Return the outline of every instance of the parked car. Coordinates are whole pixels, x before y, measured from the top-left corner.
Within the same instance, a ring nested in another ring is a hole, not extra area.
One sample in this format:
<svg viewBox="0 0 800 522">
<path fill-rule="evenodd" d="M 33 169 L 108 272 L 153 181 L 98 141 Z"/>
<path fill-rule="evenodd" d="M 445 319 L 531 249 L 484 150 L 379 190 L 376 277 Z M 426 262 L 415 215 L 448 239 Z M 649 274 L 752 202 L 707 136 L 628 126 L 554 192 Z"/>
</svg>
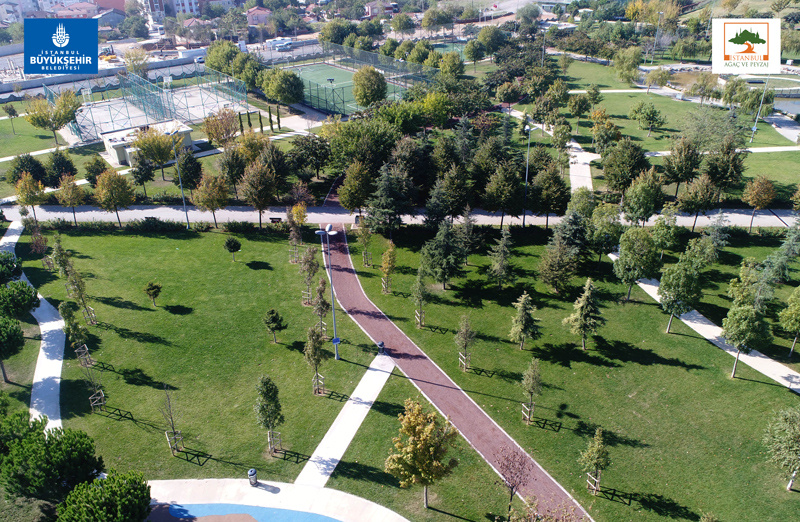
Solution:
<svg viewBox="0 0 800 522">
<path fill-rule="evenodd" d="M 194 63 L 196 63 L 200 64 L 204 63 L 204 58 L 203 56 L 199 56 L 194 59 Z"/>
<path fill-rule="evenodd" d="M 292 43 L 290 42 L 286 42 L 276 46 L 275 49 L 279 52 L 287 52 L 292 50 Z"/>
</svg>

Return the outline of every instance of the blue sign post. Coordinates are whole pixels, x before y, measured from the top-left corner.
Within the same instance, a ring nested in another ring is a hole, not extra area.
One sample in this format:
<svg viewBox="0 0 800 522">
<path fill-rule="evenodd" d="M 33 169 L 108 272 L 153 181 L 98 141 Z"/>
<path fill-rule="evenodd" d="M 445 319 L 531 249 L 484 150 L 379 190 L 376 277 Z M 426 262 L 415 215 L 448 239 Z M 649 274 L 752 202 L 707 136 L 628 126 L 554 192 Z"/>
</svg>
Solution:
<svg viewBox="0 0 800 522">
<path fill-rule="evenodd" d="M 94 19 L 24 19 L 24 74 L 98 74 L 98 21 Z"/>
</svg>

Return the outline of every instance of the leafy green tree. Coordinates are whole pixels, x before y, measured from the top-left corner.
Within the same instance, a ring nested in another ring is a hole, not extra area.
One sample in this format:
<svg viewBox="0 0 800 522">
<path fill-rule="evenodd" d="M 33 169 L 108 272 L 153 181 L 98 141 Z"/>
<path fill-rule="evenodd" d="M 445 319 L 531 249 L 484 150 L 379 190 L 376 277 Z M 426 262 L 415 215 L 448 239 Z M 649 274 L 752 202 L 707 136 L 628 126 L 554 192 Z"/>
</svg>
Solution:
<svg viewBox="0 0 800 522">
<path fill-rule="evenodd" d="M 510 249 L 512 244 L 511 235 L 507 228 L 501 230 L 501 236 L 491 248 L 489 274 L 498 281 L 498 288 L 502 289 L 503 283 L 511 277 L 512 268 L 510 265 L 511 251 Z"/>
<path fill-rule="evenodd" d="M 63 301 L 58 305 L 58 310 L 65 323 L 63 329 L 70 347 L 75 348 L 81 346 L 87 342 L 89 337 L 89 332 L 85 325 L 80 322 L 76 319 L 73 307 L 71 301 Z"/>
<path fill-rule="evenodd" d="M 443 55 L 440 65 L 440 70 L 442 75 L 452 78 L 459 78 L 464 72 L 465 68 L 464 63 L 459 53 L 454 50 Z"/>
<path fill-rule="evenodd" d="M 360 217 L 362 209 L 366 204 L 374 189 L 372 178 L 365 165 L 359 161 L 355 161 L 346 169 L 344 181 L 338 191 L 340 205 L 351 212 L 358 210 Z"/>
<path fill-rule="evenodd" d="M 207 136 L 210 142 L 222 147 L 226 147 L 231 142 L 235 139 L 236 135 L 239 130 L 237 113 L 229 108 L 223 108 L 203 119 L 203 129 Z"/>
<path fill-rule="evenodd" d="M 78 484 L 92 480 L 103 470 L 103 459 L 95 455 L 95 443 L 85 432 L 69 429 L 53 428 L 46 433 L 43 429 L 23 438 L 12 441 L 9 445 L 9 454 L 4 458 L 3 466 L 0 470 L 0 481 L 8 494 L 57 501 L 64 499 Z"/>
<path fill-rule="evenodd" d="M 647 86 L 647 94 L 649 94 L 649 91 L 652 85 L 656 85 L 662 87 L 666 85 L 669 81 L 671 77 L 671 71 L 668 69 L 659 67 L 652 70 L 645 75 L 645 83 Z"/>
<path fill-rule="evenodd" d="M 315 380 L 319 378 L 319 369 L 323 361 L 327 358 L 328 354 L 323 348 L 324 343 L 321 332 L 316 327 L 312 327 L 307 330 L 307 341 L 304 348 L 304 358 L 307 364 L 313 368 Z M 320 393 L 320 387 L 314 386 L 314 394 Z"/>
<path fill-rule="evenodd" d="M 566 244 L 561 236 L 554 236 L 553 240 L 548 244 L 542 257 L 538 268 L 540 279 L 554 290 L 558 294 L 564 293 L 569 286 L 571 278 L 576 274 L 579 254 L 578 250 Z"/>
<path fill-rule="evenodd" d="M 619 244 L 620 237 L 624 231 L 624 227 L 620 220 L 620 211 L 619 206 L 609 203 L 604 203 L 597 206 L 592 212 L 589 241 L 593 250 L 598 253 L 598 264 L 604 255 L 613 252 Z"/>
<path fill-rule="evenodd" d="M 241 244 L 238 239 L 232 237 L 228 237 L 224 243 L 224 247 L 228 252 L 232 254 L 233 263 L 235 261 L 235 253 L 241 250 Z"/>
<path fill-rule="evenodd" d="M 603 95 L 601 94 L 599 86 L 596 84 L 590 84 L 587 90 L 587 97 L 591 105 L 590 110 L 594 112 L 594 107 L 604 99 Z"/>
<path fill-rule="evenodd" d="M 591 104 L 587 95 L 585 94 L 576 95 L 570 96 L 568 103 L 568 109 L 571 114 L 576 117 L 576 134 L 580 134 L 579 125 L 581 117 L 590 110 Z M 568 56 L 566 53 L 561 56 Z"/>
<path fill-rule="evenodd" d="M 440 479 L 450 474 L 457 465 L 456 458 L 445 462 L 448 450 L 453 447 L 459 433 L 447 419 L 442 425 L 435 412 L 426 413 L 418 402 L 406 398 L 404 405 L 405 411 L 398 416 L 401 425 L 398 436 L 392 439 L 395 452 L 386 459 L 384 467 L 385 471 L 398 479 L 402 488 L 418 484 L 423 486 L 423 506 L 428 509 L 428 487 Z"/>
<path fill-rule="evenodd" d="M 692 232 L 694 232 L 698 216 L 702 212 L 704 215 L 716 205 L 720 198 L 720 190 L 713 183 L 710 177 L 706 173 L 702 175 L 689 184 L 689 188 L 678 196 L 678 206 L 681 211 L 691 214 L 694 213 L 695 217 L 692 228 Z"/>
<path fill-rule="evenodd" d="M 48 130 L 52 132 L 56 146 L 59 145 L 56 132 L 64 127 L 69 123 L 75 120 L 76 111 L 81 107 L 81 103 L 73 91 L 63 91 L 56 99 L 54 105 L 51 106 L 49 102 L 43 98 L 35 99 L 28 105 L 27 112 L 25 119 L 33 126 L 44 130 Z"/>
<path fill-rule="evenodd" d="M 101 520 L 109 522 L 124 522 L 145 520 L 151 512 L 151 504 L 150 487 L 141 472 L 132 471 L 121 473 L 111 470 L 107 477 L 95 479 L 91 482 L 84 482 L 77 485 L 67 496 L 64 502 L 57 507 L 58 521 L 69 522 L 83 522 L 89 520 Z"/>
<path fill-rule="evenodd" d="M 202 165 L 194 156 L 190 151 L 186 150 L 179 155 L 177 165 L 181 176 L 174 176 L 172 181 L 175 186 L 180 186 L 181 182 L 184 189 L 189 189 L 191 198 L 193 191 L 198 187 L 203 175 Z"/>
<path fill-rule="evenodd" d="M 325 24 L 319 34 L 319 39 L 340 45 L 344 42 L 344 40 L 348 35 L 357 31 L 356 25 L 350 21 L 343 18 L 334 18 L 333 20 Z"/>
<path fill-rule="evenodd" d="M 132 179 L 134 184 L 142 186 L 145 199 L 147 197 L 146 190 L 146 183 L 154 180 L 155 172 L 155 165 L 148 159 L 143 157 L 138 160 L 135 165 L 131 170 Z"/>
<path fill-rule="evenodd" d="M 163 181 L 165 180 L 164 171 L 165 164 L 174 159 L 177 145 L 174 137 L 165 134 L 159 131 L 155 127 L 151 127 L 146 130 L 138 132 L 132 146 L 138 149 L 137 155 L 150 161 L 154 164 L 160 166 Z"/>
<path fill-rule="evenodd" d="M 503 45 L 506 39 L 505 34 L 496 26 L 484 26 L 480 31 L 477 38 L 478 41 L 483 44 L 487 54 L 491 56 Z"/>
<path fill-rule="evenodd" d="M 0 372 L 2 372 L 3 382 L 8 383 L 10 382 L 7 375 L 3 360 L 18 352 L 24 346 L 24 336 L 19 321 L 10 317 L 0 316 Z"/>
<path fill-rule="evenodd" d="M 285 330 L 288 326 L 283 318 L 278 311 L 274 309 L 269 309 L 263 319 L 266 328 L 273 336 L 273 343 L 277 343 L 276 333 Z"/>
<path fill-rule="evenodd" d="M 468 60 L 473 62 L 474 72 L 476 72 L 476 63 L 481 60 L 485 57 L 486 49 L 484 45 L 478 40 L 469 40 L 465 46 L 463 50 L 464 57 Z"/>
<path fill-rule="evenodd" d="M 511 165 L 503 164 L 498 169 L 489 179 L 484 191 L 483 200 L 485 209 L 492 212 L 501 211 L 501 221 L 500 226 L 503 227 L 503 223 L 504 217 L 507 213 L 513 216 L 518 216 L 521 210 L 522 188 L 521 180 L 517 172 Z"/>
<path fill-rule="evenodd" d="M 613 65 L 619 80 L 626 83 L 633 83 L 638 75 L 638 67 L 642 60 L 641 55 L 642 55 L 641 48 L 633 46 L 617 52 L 614 56 Z"/>
<path fill-rule="evenodd" d="M 217 164 L 220 174 L 233 186 L 235 197 L 238 198 L 237 185 L 242 179 L 247 165 L 247 162 L 237 148 L 229 147 L 224 149 Z"/>
<path fill-rule="evenodd" d="M 307 134 L 309 135 L 299 136 L 293 141 L 293 148 L 291 153 L 295 161 L 314 169 L 315 175 L 319 179 L 321 169 L 328 163 L 331 153 L 331 148 L 329 142 L 324 137 L 314 134 Z"/>
<path fill-rule="evenodd" d="M 241 182 L 244 199 L 259 212 L 259 228 L 262 228 L 262 221 L 263 213 L 268 207 L 271 202 L 275 199 L 276 195 L 278 180 L 278 173 L 269 165 L 265 162 L 261 160 L 261 155 L 258 160 L 247 165 Z"/>
<path fill-rule="evenodd" d="M 228 189 L 227 180 L 222 176 L 216 176 L 206 173 L 201 176 L 200 182 L 196 189 L 197 194 L 193 196 L 193 201 L 197 208 L 204 211 L 211 211 L 216 229 L 218 227 L 216 219 L 215 212 L 226 207 L 228 203 Z"/>
<path fill-rule="evenodd" d="M 424 306 L 429 298 L 429 293 L 425 281 L 425 272 L 424 268 L 421 264 L 417 271 L 417 275 L 411 289 L 411 296 L 418 314 L 419 319 L 417 322 L 417 327 L 420 328 L 423 326 Z"/>
<path fill-rule="evenodd" d="M 78 171 L 68 153 L 61 149 L 57 149 L 51 154 L 45 167 L 47 174 L 44 184 L 49 187 L 56 187 L 63 175 L 77 175 Z"/>
<path fill-rule="evenodd" d="M 599 201 L 595 196 L 593 191 L 585 187 L 580 187 L 571 193 L 569 202 L 567 206 L 567 212 L 573 212 L 578 214 L 587 222 L 591 220 L 594 209 L 598 207 Z"/>
<path fill-rule="evenodd" d="M 539 359 L 533 357 L 524 373 L 520 385 L 525 393 L 528 397 L 528 406 L 529 414 L 527 417 L 527 424 L 530 424 L 530 420 L 533 416 L 535 407 L 534 397 L 535 397 L 541 394 L 543 388 L 539 364 Z"/>
<path fill-rule="evenodd" d="M 23 173 L 26 172 L 30 174 L 34 180 L 42 182 L 44 184 L 48 176 L 45 166 L 36 158 L 28 154 L 20 154 L 12 159 L 6 174 L 6 179 L 15 186 Z M 104 164 L 103 171 L 105 168 L 105 162 L 101 159 L 99 160 Z M 99 158 L 98 155 L 93 158 Z"/>
<path fill-rule="evenodd" d="M 26 207 L 30 206 L 33 212 L 34 220 L 36 220 L 35 206 L 45 202 L 45 190 L 42 182 L 34 180 L 30 174 L 23 172 L 16 184 L 17 203 L 22 207 Z"/>
<path fill-rule="evenodd" d="M 630 300 L 630 294 L 634 283 L 640 278 L 652 278 L 657 274 L 661 264 L 658 256 L 658 252 L 649 231 L 643 228 L 630 228 L 621 235 L 619 257 L 614 263 L 614 273 L 623 283 L 629 285 L 626 300 Z"/>
<path fill-rule="evenodd" d="M 767 427 L 763 441 L 769 453 L 769 461 L 792 473 L 787 487 L 787 491 L 791 491 L 794 480 L 800 468 L 800 408 L 795 407 L 776 412 Z"/>
<path fill-rule="evenodd" d="M 582 349 L 586 351 L 586 340 L 588 335 L 594 335 L 601 326 L 606 323 L 601 314 L 595 288 L 590 277 L 585 283 L 583 294 L 574 302 L 574 312 L 563 320 L 562 323 L 569 328 L 572 334 L 581 336 L 582 344 Z"/>
<path fill-rule="evenodd" d="M 310 300 L 311 292 L 310 285 L 311 285 L 319 268 L 319 264 L 316 257 L 318 250 L 315 246 L 309 246 L 303 254 L 300 261 L 300 272 L 303 276 L 304 283 L 306 284 L 307 290 L 307 294 Z"/>
<path fill-rule="evenodd" d="M 586 450 L 582 452 L 578 461 L 586 472 L 593 473 L 596 480 L 596 484 L 599 489 L 601 474 L 611 463 L 606 443 L 604 442 L 603 431 L 601 428 L 597 428 L 594 437 L 589 443 Z"/>
<path fill-rule="evenodd" d="M 156 305 L 156 298 L 160 295 L 162 288 L 162 284 L 151 281 L 144 287 L 144 291 L 152 300 L 154 308 Z"/>
<path fill-rule="evenodd" d="M 413 21 L 409 15 L 405 13 L 399 13 L 393 17 L 390 24 L 393 31 L 397 33 L 401 33 L 405 34 L 413 31 L 415 26 Z"/>
<path fill-rule="evenodd" d="M 88 160 L 84 166 L 85 174 L 85 178 L 89 183 L 92 188 L 95 188 L 99 177 L 108 167 L 108 164 L 98 155 L 94 155 Z"/>
<path fill-rule="evenodd" d="M 18 117 L 18 113 L 15 107 L 10 103 L 5 103 L 2 107 L 4 112 L 5 112 L 9 119 L 12 127 L 12 133 L 15 134 L 15 131 L 13 122 L 14 118 Z"/>
<path fill-rule="evenodd" d="M 534 316 L 537 310 L 526 290 L 514 304 L 516 310 L 516 314 L 512 319 L 512 324 L 509 336 L 511 341 L 519 343 L 520 351 L 524 348 L 525 340 L 529 338 L 534 341 L 540 338 L 542 334 L 538 321 Z"/>
<path fill-rule="evenodd" d="M 639 128 L 648 128 L 648 133 L 647 137 L 650 137 L 653 127 L 657 128 L 663 126 L 666 122 L 666 118 L 657 110 L 652 102 L 647 102 L 641 101 L 633 106 L 630 111 L 628 117 L 631 119 L 636 120 L 639 124 Z"/>
<path fill-rule="evenodd" d="M 356 102 L 359 106 L 367 107 L 386 98 L 387 88 L 386 78 L 381 73 L 371 66 L 364 66 L 357 71 L 353 76 L 353 95 Z"/>
<path fill-rule="evenodd" d="M 465 255 L 462 246 L 456 238 L 451 225 L 446 221 L 442 221 L 435 237 L 424 244 L 421 254 L 422 264 L 425 268 L 425 272 L 442 284 L 442 290 L 446 289 L 446 285 L 449 280 L 461 274 L 463 260 Z"/>
<path fill-rule="evenodd" d="M 774 184 L 764 176 L 759 176 L 754 179 L 749 181 L 745 187 L 742 196 L 742 201 L 747 204 L 753 207 L 749 229 L 750 233 L 752 230 L 752 226 L 755 214 L 757 210 L 762 210 L 770 205 L 777 196 L 777 193 Z"/>
<path fill-rule="evenodd" d="M 532 190 L 534 203 L 533 208 L 534 213 L 538 215 L 544 214 L 546 217 L 546 230 L 549 226 L 549 214 L 560 216 L 565 214 L 570 198 L 570 190 L 563 178 L 552 168 L 546 168 L 536 174 L 532 182 Z"/>
<path fill-rule="evenodd" d="M 609 189 L 620 193 L 624 193 L 636 177 L 643 171 L 649 170 L 651 166 L 642 148 L 626 137 L 611 147 L 607 149 L 602 161 L 604 174 L 608 182 Z"/>
<path fill-rule="evenodd" d="M 459 353 L 464 356 L 465 360 L 469 360 L 470 349 L 474 343 L 477 333 L 470 324 L 468 316 L 464 315 L 461 318 L 458 331 L 454 334 L 454 341 L 459 350 Z M 464 366 L 462 370 L 466 371 L 468 367 Z"/>
<path fill-rule="evenodd" d="M 382 275 L 383 281 L 387 284 L 384 288 L 384 293 L 391 293 L 390 286 L 391 277 L 395 271 L 396 267 L 396 248 L 394 242 L 390 241 L 387 250 L 383 252 L 380 270 Z"/>
<path fill-rule="evenodd" d="M 739 185 L 746 167 L 744 161 L 747 155 L 747 151 L 739 150 L 739 143 L 736 137 L 729 135 L 722 139 L 722 143 L 717 149 L 713 149 L 706 155 L 702 170 L 711 180 L 713 184 L 723 191 Z"/>
<path fill-rule="evenodd" d="M 634 179 L 629 188 L 625 191 L 625 195 L 622 206 L 627 220 L 636 223 L 641 222 L 643 226 L 651 216 L 657 212 L 663 204 L 664 198 L 660 177 L 655 173 L 655 168 L 651 168 L 650 170 L 642 172 L 639 176 Z"/>
<path fill-rule="evenodd" d="M 321 277 L 315 290 L 315 296 L 312 303 L 314 313 L 319 317 L 319 326 L 321 330 L 324 319 L 331 310 L 331 303 L 326 300 L 327 280 Z"/>
<path fill-rule="evenodd" d="M 262 375 L 256 387 L 257 397 L 254 407 L 258 424 L 262 427 L 268 430 L 269 449 L 271 454 L 274 450 L 273 441 L 273 430 L 282 424 L 285 420 L 282 413 L 282 409 L 279 397 L 279 391 L 277 386 L 272 379 L 265 375 Z"/>
<path fill-rule="evenodd" d="M 36 289 L 25 281 L 17 280 L 0 287 L 0 314 L 10 317 L 19 317 L 36 308 L 39 306 L 39 300 Z"/>
<path fill-rule="evenodd" d="M 689 263 L 677 263 L 664 269 L 662 275 L 658 291 L 662 308 L 671 315 L 667 326 L 666 333 L 670 333 L 671 324 L 675 315 L 679 316 L 692 310 L 696 307 L 702 296 L 702 291 L 699 281 L 699 274 Z"/>
<path fill-rule="evenodd" d="M 792 293 L 788 300 L 788 305 L 779 314 L 779 319 L 781 327 L 786 331 L 794 334 L 794 336 L 789 356 L 791 359 L 797 340 L 799 334 L 800 336 L 800 287 L 797 287 Z"/>
<path fill-rule="evenodd" d="M 112 211 L 116 213 L 120 228 L 122 228 L 120 217 L 118 212 L 119 208 L 127 208 L 134 203 L 135 199 L 134 189 L 129 180 L 117 172 L 109 169 L 99 177 L 94 196 L 99 206 L 104 210 L 108 212 Z"/>
<path fill-rule="evenodd" d="M 656 247 L 660 252 L 659 258 L 663 259 L 664 250 L 673 248 L 677 243 L 680 230 L 677 225 L 676 208 L 675 204 L 667 204 L 664 208 L 661 215 L 657 217 L 651 230 L 651 234 Z"/>
<path fill-rule="evenodd" d="M 735 378 L 735 374 L 740 354 L 744 352 L 746 354 L 753 350 L 768 347 L 772 341 L 772 335 L 767 324 L 761 316 L 752 305 L 738 306 L 734 305 L 723 320 L 722 334 L 726 341 L 737 349 L 737 353 L 731 376 L 731 378 Z"/>
<path fill-rule="evenodd" d="M 261 88 L 268 97 L 279 101 L 288 106 L 302 101 L 304 96 L 304 86 L 303 81 L 295 72 L 285 69 L 269 69 L 262 77 Z"/>
<path fill-rule="evenodd" d="M 695 143 L 685 137 L 681 137 L 673 141 L 670 154 L 664 158 L 665 180 L 669 183 L 676 183 L 676 189 L 675 196 L 678 197 L 679 187 L 682 182 L 689 183 L 694 180 L 698 173 L 702 160 L 702 156 Z"/>
</svg>

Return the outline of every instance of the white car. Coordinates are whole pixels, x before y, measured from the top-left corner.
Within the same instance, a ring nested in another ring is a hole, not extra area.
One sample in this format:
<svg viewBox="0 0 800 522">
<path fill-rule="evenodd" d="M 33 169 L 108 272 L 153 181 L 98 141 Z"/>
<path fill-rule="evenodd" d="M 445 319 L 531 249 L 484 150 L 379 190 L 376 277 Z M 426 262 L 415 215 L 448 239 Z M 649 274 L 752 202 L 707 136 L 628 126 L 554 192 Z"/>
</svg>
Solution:
<svg viewBox="0 0 800 522">
<path fill-rule="evenodd" d="M 200 56 L 199 56 L 194 59 L 194 63 L 196 63 L 200 64 L 204 63 L 204 57 Z"/>
</svg>

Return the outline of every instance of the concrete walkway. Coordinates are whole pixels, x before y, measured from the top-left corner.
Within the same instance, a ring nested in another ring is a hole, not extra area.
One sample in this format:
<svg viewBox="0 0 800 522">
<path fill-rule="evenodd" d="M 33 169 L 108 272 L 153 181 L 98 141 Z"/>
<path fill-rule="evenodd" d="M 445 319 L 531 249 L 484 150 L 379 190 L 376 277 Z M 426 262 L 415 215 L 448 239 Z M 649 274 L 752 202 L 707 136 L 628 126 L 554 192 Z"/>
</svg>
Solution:
<svg viewBox="0 0 800 522">
<path fill-rule="evenodd" d="M 64 350 L 66 339 L 63 330 L 64 322 L 56 308 L 39 294 L 39 306 L 30 312 L 38 322 L 41 335 L 41 341 L 32 384 L 30 412 L 31 418 L 37 418 L 46 415 L 48 419 L 47 429 L 58 428 L 62 427 L 60 411 L 60 384 Z M 13 221 L 0 242 L 0 249 L 14 253 L 16 245 L 23 231 L 23 227 L 20 221 Z M 20 279 L 30 284 L 24 273 Z"/>
<path fill-rule="evenodd" d="M 333 423 L 296 479 L 295 484 L 322 488 L 326 484 L 364 420 L 395 367 L 394 363 L 391 358 L 385 355 L 377 355 Z"/>
<path fill-rule="evenodd" d="M 362 498 L 332 489 L 285 483 L 259 481 L 258 487 L 252 487 L 246 479 L 207 479 L 203 480 L 149 480 L 152 502 L 154 509 L 148 520 L 152 522 L 177 522 L 178 516 L 172 518 L 168 515 L 170 504 L 180 514 L 180 507 L 201 504 L 237 504 L 243 506 L 254 506 L 312 513 L 333 518 L 342 522 L 406 522 L 406 519 L 386 508 Z M 267 519 L 259 519 L 230 516 L 208 517 L 220 521 L 247 521 L 266 522 Z M 234 509 L 230 514 L 243 513 Z"/>
<path fill-rule="evenodd" d="M 800 394 L 800 373 L 799 373 L 753 349 L 749 354 L 741 353 L 739 358 L 740 362 L 744 363 L 763 375 L 788 388 L 794 392 Z M 722 334 L 722 328 L 716 325 L 697 311 L 693 310 L 680 316 L 679 319 L 701 336 L 733 357 L 737 356 L 737 349 L 726 342 Z M 657 293 L 660 285 L 659 281 L 655 279 L 641 279 L 636 282 L 651 298 L 660 303 L 660 298 Z M 608 256 L 615 261 L 619 256 L 613 253 Z"/>
</svg>

